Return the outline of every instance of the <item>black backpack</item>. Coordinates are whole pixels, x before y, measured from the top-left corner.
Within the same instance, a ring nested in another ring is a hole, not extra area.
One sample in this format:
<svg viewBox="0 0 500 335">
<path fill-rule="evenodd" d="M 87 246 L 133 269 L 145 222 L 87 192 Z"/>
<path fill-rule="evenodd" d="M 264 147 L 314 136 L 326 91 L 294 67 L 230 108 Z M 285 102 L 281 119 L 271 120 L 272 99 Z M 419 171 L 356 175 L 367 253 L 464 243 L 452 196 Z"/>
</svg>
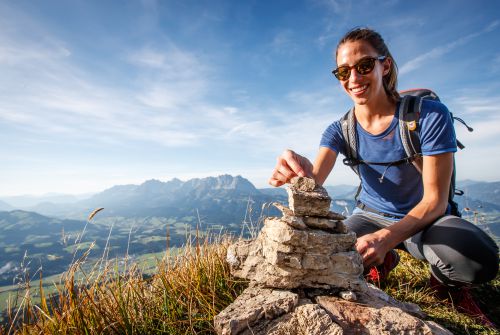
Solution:
<svg viewBox="0 0 500 335">
<path fill-rule="evenodd" d="M 354 107 L 345 114 L 341 120 L 341 126 L 343 135 L 346 145 L 346 156 L 342 162 L 351 167 L 355 173 L 359 175 L 359 164 L 368 164 L 375 165 L 394 166 L 402 164 L 412 163 L 419 173 L 422 173 L 422 158 L 420 142 L 419 125 L 419 120 L 422 100 L 425 99 L 440 101 L 436 93 L 428 89 L 413 89 L 400 92 L 401 100 L 399 110 L 399 125 L 400 135 L 406 155 L 406 157 L 398 161 L 390 162 L 370 162 L 359 160 L 357 153 L 357 142 L 356 121 L 354 111 Z M 455 180 L 456 174 L 455 161 L 453 161 L 453 168 L 448 199 L 451 209 L 451 215 L 461 216 L 457 203 L 453 199 L 455 195 L 463 195 L 463 191 L 455 189 Z M 450 112 L 452 119 L 460 122 L 467 127 L 468 131 L 474 131 L 461 118 L 455 117 Z M 460 149 L 464 148 L 463 144 L 457 140 L 457 145 Z M 361 185 L 359 185 L 355 198 L 357 198 L 361 189 Z M 384 177 L 385 171 L 379 179 L 381 183 Z"/>
</svg>

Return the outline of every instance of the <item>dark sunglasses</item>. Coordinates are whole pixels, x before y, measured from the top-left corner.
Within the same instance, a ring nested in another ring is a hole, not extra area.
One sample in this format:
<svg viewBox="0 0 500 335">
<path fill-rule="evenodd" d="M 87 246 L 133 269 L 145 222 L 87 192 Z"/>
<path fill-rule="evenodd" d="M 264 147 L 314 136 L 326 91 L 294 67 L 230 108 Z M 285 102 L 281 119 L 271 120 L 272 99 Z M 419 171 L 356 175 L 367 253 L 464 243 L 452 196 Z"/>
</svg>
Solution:
<svg viewBox="0 0 500 335">
<path fill-rule="evenodd" d="M 361 75 L 365 75 L 370 73 L 374 68 L 376 60 L 382 61 L 386 59 L 386 56 L 379 56 L 377 57 L 367 57 L 362 59 L 352 66 L 345 65 L 337 68 L 332 71 L 333 75 L 339 80 L 345 81 L 349 79 L 351 71 L 354 68 Z"/>
</svg>

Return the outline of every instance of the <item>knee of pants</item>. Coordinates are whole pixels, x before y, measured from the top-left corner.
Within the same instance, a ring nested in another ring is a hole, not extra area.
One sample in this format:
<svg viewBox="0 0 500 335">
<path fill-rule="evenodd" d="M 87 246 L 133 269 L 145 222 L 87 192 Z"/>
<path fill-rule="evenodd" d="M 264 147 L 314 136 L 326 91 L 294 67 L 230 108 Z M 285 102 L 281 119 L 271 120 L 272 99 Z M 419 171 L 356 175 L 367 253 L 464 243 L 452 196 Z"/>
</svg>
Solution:
<svg viewBox="0 0 500 335">
<path fill-rule="evenodd" d="M 376 224 L 371 220 L 365 216 L 358 214 L 354 214 L 345 220 L 344 223 L 349 231 L 355 232 L 357 237 L 361 237 L 362 235 L 370 234 L 382 228 Z"/>
<path fill-rule="evenodd" d="M 424 254 L 431 265 L 433 272 L 440 271 L 434 274 L 442 280 L 447 281 L 465 283 L 483 283 L 492 280 L 498 272 L 499 268 L 498 246 L 485 232 L 475 225 L 461 218 L 453 216 L 447 216 L 437 221 L 423 232 L 422 239 Z"/>
</svg>

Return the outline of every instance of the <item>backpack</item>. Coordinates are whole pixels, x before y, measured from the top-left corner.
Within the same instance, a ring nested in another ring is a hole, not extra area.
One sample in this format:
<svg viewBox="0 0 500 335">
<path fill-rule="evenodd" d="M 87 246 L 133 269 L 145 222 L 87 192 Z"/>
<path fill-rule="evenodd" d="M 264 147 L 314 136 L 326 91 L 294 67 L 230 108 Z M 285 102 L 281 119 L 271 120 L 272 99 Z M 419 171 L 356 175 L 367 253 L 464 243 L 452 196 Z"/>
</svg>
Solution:
<svg viewBox="0 0 500 335">
<path fill-rule="evenodd" d="M 419 123 L 420 112 L 423 99 L 438 101 L 440 100 L 436 93 L 428 89 L 413 89 L 400 92 L 401 98 L 399 113 L 399 123 L 400 137 L 407 157 L 400 160 L 391 162 L 370 162 L 359 160 L 357 154 L 357 142 L 356 121 L 354 111 L 354 107 L 347 112 L 341 119 L 342 134 L 346 143 L 346 151 L 343 163 L 351 167 L 355 173 L 359 176 L 359 164 L 363 164 L 393 166 L 411 163 L 421 175 L 422 171 L 422 163 L 423 163 L 420 144 Z M 451 215 L 461 216 L 457 203 L 453 200 L 455 195 L 463 195 L 463 191 L 456 189 L 455 185 L 456 172 L 455 161 L 453 158 L 453 170 L 451 178 L 448 199 L 451 209 Z M 461 122 L 470 132 L 474 130 L 466 124 L 461 118 L 456 117 L 450 112 L 452 119 Z M 457 146 L 461 149 L 465 148 L 463 144 L 457 140 Z M 356 201 L 361 189 L 361 183 L 355 196 Z M 384 177 L 385 171 L 379 179 L 381 183 Z"/>
</svg>

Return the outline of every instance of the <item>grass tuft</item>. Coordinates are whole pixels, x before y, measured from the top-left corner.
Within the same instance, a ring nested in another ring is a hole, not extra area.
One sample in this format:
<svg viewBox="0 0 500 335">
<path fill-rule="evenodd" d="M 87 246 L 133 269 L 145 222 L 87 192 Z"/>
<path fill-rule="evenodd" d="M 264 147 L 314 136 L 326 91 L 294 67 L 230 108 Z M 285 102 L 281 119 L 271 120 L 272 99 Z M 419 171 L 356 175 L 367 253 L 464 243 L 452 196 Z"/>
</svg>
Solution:
<svg viewBox="0 0 500 335">
<path fill-rule="evenodd" d="M 438 298 L 433 290 L 427 286 L 430 275 L 427 264 L 421 261 L 415 259 L 405 252 L 398 251 L 401 258 L 400 264 L 390 273 L 386 281 L 378 286 L 395 298 L 401 301 L 415 303 L 428 315 L 428 319 L 436 322 L 447 328 L 455 334 L 460 335 L 487 335 L 500 334 L 498 330 L 483 326 L 474 319 L 464 314 L 457 312 L 449 302 Z M 487 284 L 472 288 L 472 293 L 481 308 L 494 323 L 500 325 L 500 307 L 498 303 L 500 300 L 500 273 L 494 280 Z"/>
<path fill-rule="evenodd" d="M 229 243 L 228 239 L 218 238 L 213 242 L 208 236 L 204 240 L 185 246 L 179 254 L 172 255 L 167 251 L 163 258 L 157 260 L 156 273 L 151 276 L 145 276 L 137 264 L 130 265 L 124 274 L 116 260 L 98 264 L 87 271 L 83 266 L 85 259 L 78 259 L 63 276 L 55 294 L 48 295 L 44 293 L 41 276 L 37 293 L 30 285 L 25 285 L 24 297 L 17 308 L 11 308 L 8 314 L 8 323 L 0 329 L 0 334 L 213 334 L 213 317 L 229 304 L 243 291 L 248 283 L 233 278 L 225 261 L 226 250 Z M 34 292 L 40 296 L 40 303 L 34 305 L 30 298 Z"/>
<path fill-rule="evenodd" d="M 206 235 L 201 241 L 197 233 L 180 252 L 174 253 L 167 251 L 162 258 L 156 260 L 156 270 L 152 276 L 145 275 L 138 264 L 128 263 L 126 267 L 119 265 L 118 260 L 110 261 L 101 260 L 92 267 L 84 266 L 88 252 L 75 261 L 56 286 L 56 294 L 46 294 L 43 288 L 43 279 L 41 273 L 38 285 L 33 285 L 27 280 L 20 288 L 16 301 L 8 312 L 8 323 L 0 327 L 0 334 L 214 334 L 213 318 L 236 298 L 247 286 L 247 282 L 231 277 L 225 258 L 226 250 L 231 241 L 228 237 L 211 237 Z M 500 334 L 497 330 L 487 328 L 477 324 L 475 320 L 454 310 L 452 306 L 436 298 L 427 285 L 429 273 L 425 264 L 401 252 L 401 263 L 380 286 L 388 293 L 399 300 L 418 304 L 428 316 L 429 320 L 436 321 L 449 329 L 455 334 Z M 499 324 L 500 276 L 490 283 L 477 288 L 472 291 L 492 321 Z M 36 304 L 31 297 L 35 294 L 40 298 Z"/>
</svg>

